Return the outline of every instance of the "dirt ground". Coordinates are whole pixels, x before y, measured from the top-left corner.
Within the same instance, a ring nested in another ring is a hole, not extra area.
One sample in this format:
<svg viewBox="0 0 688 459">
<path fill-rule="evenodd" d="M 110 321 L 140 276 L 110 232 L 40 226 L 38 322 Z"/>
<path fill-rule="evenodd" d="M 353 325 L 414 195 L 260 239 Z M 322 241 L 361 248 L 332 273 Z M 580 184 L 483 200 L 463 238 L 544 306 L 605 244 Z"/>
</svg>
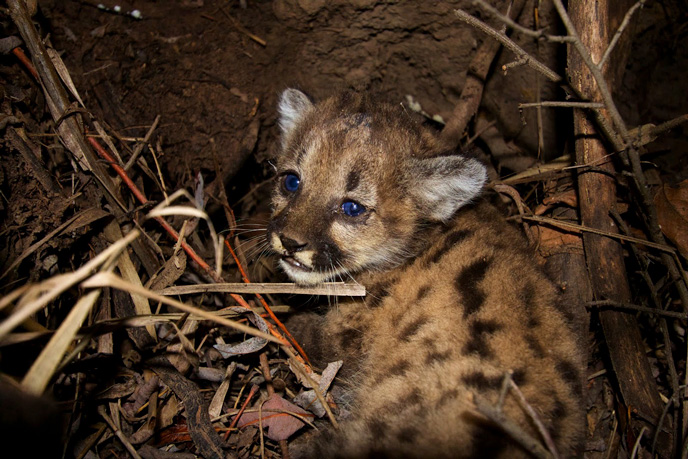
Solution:
<svg viewBox="0 0 688 459">
<path fill-rule="evenodd" d="M 151 143 L 156 155 L 143 153 L 149 172 L 133 171 L 135 182 L 155 201 L 178 189 L 197 190 L 202 175 L 208 209 L 221 232 L 226 226 L 220 200 L 223 189 L 239 220 L 264 221 L 268 204 L 270 161 L 278 144 L 275 104 L 280 92 L 289 87 L 301 88 L 317 100 L 343 88 L 365 89 L 388 101 L 423 110 L 426 117 L 446 120 L 459 100 L 472 56 L 486 37 L 457 20 L 452 11 L 458 6 L 481 18 L 486 16 L 469 1 L 392 2 L 375 0 L 302 0 L 244 1 L 210 0 L 138 1 L 42 0 L 36 18 L 39 29 L 61 56 L 88 110 L 123 140 L 143 137 L 158 116 L 159 122 Z M 20 123 L 33 135 L 31 144 L 65 195 L 82 192 L 77 199 L 48 194 L 32 175 L 21 156 L 5 142 L 0 170 L 0 265 L 9 266 L 19 255 L 74 214 L 76 206 L 101 205 L 101 197 L 87 186 L 90 179 L 77 169 L 51 129 L 43 92 L 18 66 L 13 55 L 3 55 L 0 64 L 4 123 Z M 502 50 L 488 79 L 480 112 L 467 131 L 478 149 L 502 177 L 525 170 L 537 159 L 550 160 L 572 152 L 570 111 L 546 108 L 541 126 L 543 136 L 539 142 L 536 111 L 518 110 L 519 103 L 561 99 L 564 93 L 523 66 L 504 72 L 498 69 L 515 58 Z M 684 0 L 648 1 L 627 33 L 633 36 L 628 64 L 621 70 L 616 100 L 629 126 L 667 121 L 688 112 L 688 3 Z M 18 284 L 42 280 L 56 273 L 75 269 L 102 247 L 93 247 L 92 233 L 81 227 L 67 237 L 52 239 L 23 261 L 2 283 L 3 295 Z M 688 126 L 674 129 L 650 145 L 645 157 L 655 184 L 677 184 L 688 178 Z M 590 381 L 588 457 L 605 457 L 614 423 L 613 383 L 598 378 Z M 563 73 L 566 61 L 564 47 L 517 36 L 516 41 L 545 63 Z M 528 1 L 518 22 L 527 27 L 548 27 L 554 32 L 561 31 L 551 4 L 544 2 L 535 16 L 534 1 Z M 8 374 L 21 374 L 37 348 L 22 353 L 2 352 L 1 369 Z M 608 366 L 600 355 L 593 323 L 590 373 L 603 372 Z M 39 319 L 49 327 L 58 326 L 67 306 L 60 304 Z M 124 12 L 140 10 L 141 19 L 96 7 L 100 2 L 112 11 L 118 4 Z M 256 280 L 272 280 L 274 276 L 251 265 Z M 3 34 L 16 34 L 9 17 L 2 15 Z M 628 446 L 619 448 L 617 438 L 615 449 L 619 458 L 630 452 Z M 125 453 L 113 445 L 109 454 L 122 458 Z M 228 281 L 239 281 L 240 273 L 230 269 Z M 685 372 L 685 342 L 678 365 Z M 125 161 L 132 151 L 124 146 Z M 664 371 L 658 362 L 656 372 Z"/>
</svg>

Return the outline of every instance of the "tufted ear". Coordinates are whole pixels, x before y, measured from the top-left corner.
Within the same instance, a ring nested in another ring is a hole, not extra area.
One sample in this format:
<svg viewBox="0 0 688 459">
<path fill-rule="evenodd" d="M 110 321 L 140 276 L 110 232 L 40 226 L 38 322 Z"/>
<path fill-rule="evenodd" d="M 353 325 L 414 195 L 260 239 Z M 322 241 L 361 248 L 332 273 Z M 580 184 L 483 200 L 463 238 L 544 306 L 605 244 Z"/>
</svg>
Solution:
<svg viewBox="0 0 688 459">
<path fill-rule="evenodd" d="M 431 220 L 446 221 L 461 207 L 477 197 L 486 181 L 487 175 L 485 166 L 476 159 L 459 156 L 442 156 L 432 158 L 416 159 L 412 160 L 412 184 L 410 190 L 419 206 Z"/>
<path fill-rule="evenodd" d="M 313 104 L 309 98 L 302 92 L 298 90 L 289 88 L 282 92 L 278 105 L 279 119 L 279 125 L 284 139 L 286 139 L 300 120 L 313 108 Z"/>
</svg>

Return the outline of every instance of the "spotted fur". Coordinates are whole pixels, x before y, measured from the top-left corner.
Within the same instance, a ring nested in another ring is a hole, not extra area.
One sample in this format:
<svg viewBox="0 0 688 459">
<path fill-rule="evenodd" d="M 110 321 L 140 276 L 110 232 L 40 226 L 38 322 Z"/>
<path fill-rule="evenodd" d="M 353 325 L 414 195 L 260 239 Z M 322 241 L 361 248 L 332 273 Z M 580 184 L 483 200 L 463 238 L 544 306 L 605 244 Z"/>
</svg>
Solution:
<svg viewBox="0 0 688 459">
<path fill-rule="evenodd" d="M 366 299 L 339 301 L 307 336 L 322 343 L 311 348 L 327 361 L 342 358 L 355 380 L 350 419 L 342 423 L 341 430 L 324 434 L 309 450 L 312 457 L 505 457 L 528 457 L 524 450 L 498 427 L 479 414 L 472 401 L 474 395 L 496 404 L 504 376 L 508 371 L 550 433 L 562 457 L 579 456 L 584 422 L 582 404 L 583 359 L 570 327 L 557 305 L 557 292 L 535 265 L 518 231 L 507 224 L 498 211 L 478 197 L 486 179 L 485 168 L 477 160 L 442 150 L 432 133 L 412 121 L 402 108 L 372 103 L 362 94 L 345 93 L 315 105 L 301 92 L 290 89 L 281 94 L 280 123 L 283 134 L 269 238 L 285 272 L 297 283 L 316 284 L 329 279 L 358 281 L 369 291 Z M 504 404 L 505 414 L 534 439 L 543 440 L 514 396 L 508 395 Z M 348 216 L 344 202 L 354 202 L 366 209 L 360 215 Z M 298 178 L 297 190 L 285 190 L 284 179 L 291 174 Z"/>
</svg>

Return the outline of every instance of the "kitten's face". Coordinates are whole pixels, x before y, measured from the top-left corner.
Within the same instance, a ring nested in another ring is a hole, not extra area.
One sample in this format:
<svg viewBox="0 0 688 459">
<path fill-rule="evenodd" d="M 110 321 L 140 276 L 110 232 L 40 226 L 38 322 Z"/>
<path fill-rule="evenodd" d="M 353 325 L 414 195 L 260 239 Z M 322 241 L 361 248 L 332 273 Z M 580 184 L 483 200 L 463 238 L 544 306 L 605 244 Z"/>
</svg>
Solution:
<svg viewBox="0 0 688 459">
<path fill-rule="evenodd" d="M 388 105 L 373 106 L 359 95 L 344 94 L 314 106 L 305 95 L 295 90 L 286 90 L 280 102 L 280 123 L 283 133 L 282 151 L 278 163 L 278 177 L 273 199 L 273 216 L 268 228 L 268 236 L 274 250 L 281 255 L 280 265 L 291 279 L 298 283 L 315 284 L 365 270 L 387 270 L 416 254 L 412 251 L 414 235 L 422 222 L 447 220 L 456 210 L 479 192 L 485 180 L 484 167 L 474 160 L 456 156 L 428 157 L 434 146 L 425 131 Z"/>
</svg>

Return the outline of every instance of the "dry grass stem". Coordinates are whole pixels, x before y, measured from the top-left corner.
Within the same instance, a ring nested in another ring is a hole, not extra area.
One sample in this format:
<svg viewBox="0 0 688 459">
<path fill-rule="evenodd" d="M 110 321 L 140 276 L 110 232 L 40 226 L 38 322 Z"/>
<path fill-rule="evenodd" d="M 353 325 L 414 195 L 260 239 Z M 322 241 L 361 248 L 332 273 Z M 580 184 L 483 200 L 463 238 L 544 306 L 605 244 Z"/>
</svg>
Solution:
<svg viewBox="0 0 688 459">
<path fill-rule="evenodd" d="M 40 396 L 45 390 L 62 360 L 63 356 L 75 337 L 79 329 L 91 310 L 100 295 L 100 290 L 94 290 L 81 297 L 71 310 L 51 339 L 34 362 L 22 381 L 22 386 L 27 392 Z"/>
<path fill-rule="evenodd" d="M 141 286 L 137 286 L 127 282 L 120 278 L 110 273 L 100 273 L 91 277 L 81 284 L 83 288 L 97 288 L 108 287 L 115 288 L 140 295 L 167 305 L 182 311 L 216 323 L 220 325 L 232 328 L 237 330 L 281 345 L 283 342 L 272 336 L 264 333 L 259 330 L 225 318 L 193 306 L 190 306 L 172 299 L 153 292 Z"/>
<path fill-rule="evenodd" d="M 28 296 L 32 291 L 45 292 L 41 294 L 35 299 L 17 309 L 7 318 L 0 325 L 0 340 L 12 330 L 32 315 L 42 309 L 68 289 L 77 284 L 90 275 L 93 270 L 115 257 L 140 234 L 136 229 L 125 237 L 112 245 L 74 272 L 53 277 L 28 289 L 23 293 Z"/>
<path fill-rule="evenodd" d="M 516 216 L 511 218 L 519 218 L 552 225 L 557 227 L 578 232 L 587 232 L 605 236 L 611 238 L 643 245 L 671 254 L 675 254 L 677 249 L 665 244 L 660 244 L 638 238 L 596 229 L 577 224 L 556 219 L 538 216 L 523 216 Z"/>
</svg>

